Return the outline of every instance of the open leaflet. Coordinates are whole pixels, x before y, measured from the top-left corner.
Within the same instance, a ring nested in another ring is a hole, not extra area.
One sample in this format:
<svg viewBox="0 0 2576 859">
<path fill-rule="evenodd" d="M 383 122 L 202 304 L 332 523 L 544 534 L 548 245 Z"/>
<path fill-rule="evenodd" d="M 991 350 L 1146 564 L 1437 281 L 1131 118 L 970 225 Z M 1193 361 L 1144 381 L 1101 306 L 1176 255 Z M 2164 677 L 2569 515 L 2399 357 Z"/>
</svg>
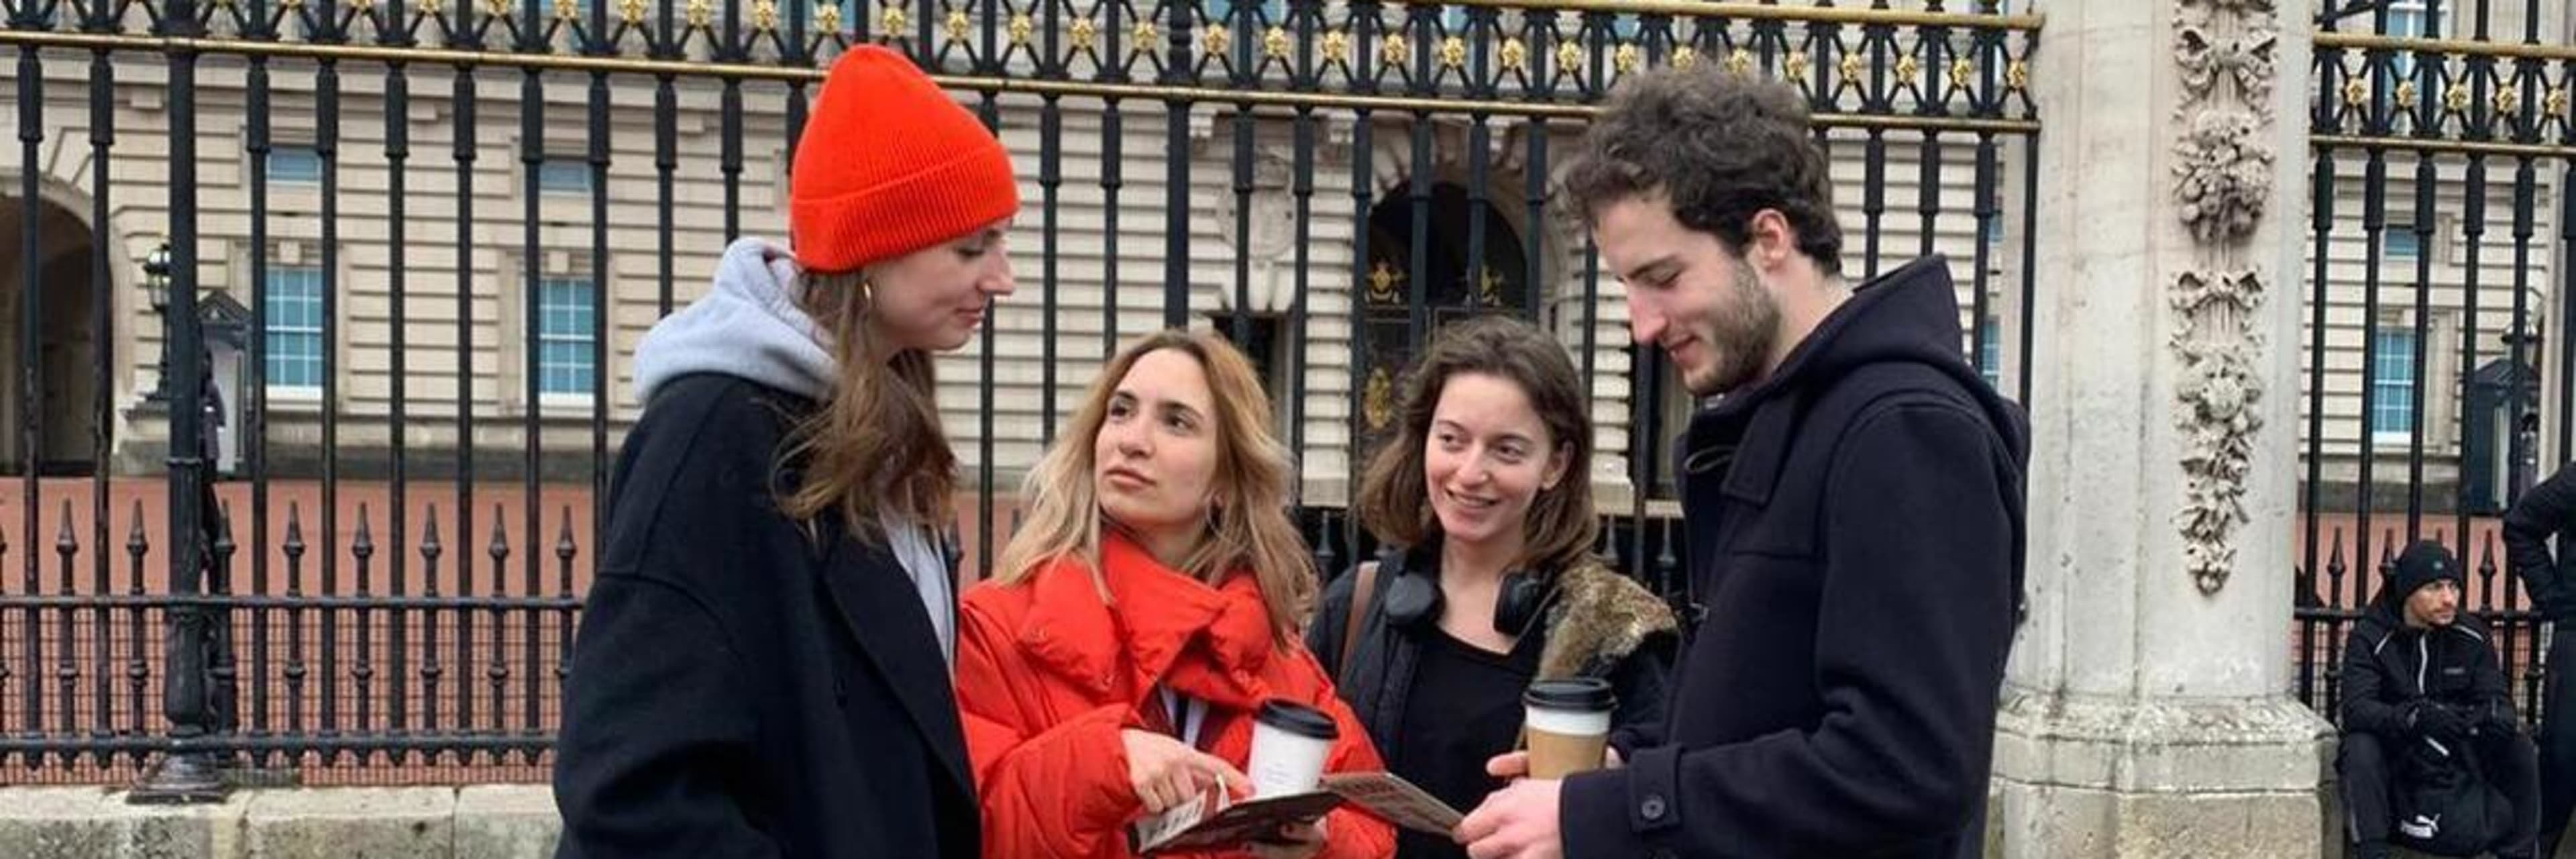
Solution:
<svg viewBox="0 0 2576 859">
<path fill-rule="evenodd" d="M 1216 850 L 1237 847 L 1268 836 L 1289 824 L 1313 821 L 1348 801 L 1398 826 L 1442 835 L 1452 831 L 1464 815 L 1392 773 L 1332 773 L 1323 776 L 1318 790 L 1256 799 L 1232 800 L 1222 784 L 1202 795 L 1198 800 L 1137 821 L 1130 828 L 1131 842 L 1139 854 Z"/>
</svg>

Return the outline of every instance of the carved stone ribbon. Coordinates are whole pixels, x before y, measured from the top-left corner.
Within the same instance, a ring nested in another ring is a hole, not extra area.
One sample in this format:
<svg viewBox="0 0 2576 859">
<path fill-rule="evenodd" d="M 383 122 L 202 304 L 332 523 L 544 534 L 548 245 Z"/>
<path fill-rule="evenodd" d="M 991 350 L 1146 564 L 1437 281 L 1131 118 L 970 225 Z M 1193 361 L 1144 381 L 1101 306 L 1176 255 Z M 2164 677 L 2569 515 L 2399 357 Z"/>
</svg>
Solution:
<svg viewBox="0 0 2576 859">
<path fill-rule="evenodd" d="M 2177 216 L 2194 240 L 2193 263 L 2170 283 L 2168 300 L 2176 323 L 2168 341 L 2181 363 L 2175 417 L 2184 445 L 2179 461 L 2186 480 L 2185 500 L 2175 519 L 2184 541 L 2185 566 L 2204 595 L 2222 589 L 2234 565 L 2236 528 L 2249 520 L 2243 504 L 2263 390 L 2260 362 L 2264 343 L 2253 321 L 2269 284 L 2263 270 L 2244 258 L 2273 191 L 2275 152 L 2271 142 L 2277 37 L 2273 0 L 2177 0 L 2173 49 L 2184 87 L 2176 112 L 2173 174 Z"/>
</svg>

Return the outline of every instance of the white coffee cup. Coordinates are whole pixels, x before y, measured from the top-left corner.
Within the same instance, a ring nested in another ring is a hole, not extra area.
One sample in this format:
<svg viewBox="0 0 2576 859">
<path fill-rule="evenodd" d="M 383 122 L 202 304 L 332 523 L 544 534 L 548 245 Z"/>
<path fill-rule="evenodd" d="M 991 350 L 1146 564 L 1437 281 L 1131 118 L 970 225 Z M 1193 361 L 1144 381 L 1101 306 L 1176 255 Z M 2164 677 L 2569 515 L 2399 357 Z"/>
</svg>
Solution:
<svg viewBox="0 0 2576 859">
<path fill-rule="evenodd" d="M 1247 773 L 1256 799 L 1312 791 L 1318 787 L 1328 754 L 1339 732 L 1332 718 L 1321 710 L 1281 698 L 1265 702 L 1256 715 Z"/>
</svg>

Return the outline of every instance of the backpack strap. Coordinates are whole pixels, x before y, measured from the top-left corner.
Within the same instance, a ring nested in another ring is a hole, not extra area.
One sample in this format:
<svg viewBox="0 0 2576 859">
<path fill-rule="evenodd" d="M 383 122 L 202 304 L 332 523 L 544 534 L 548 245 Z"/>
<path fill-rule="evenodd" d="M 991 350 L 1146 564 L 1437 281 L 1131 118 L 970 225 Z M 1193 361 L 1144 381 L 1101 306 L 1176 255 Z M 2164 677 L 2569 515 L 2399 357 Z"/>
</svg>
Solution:
<svg viewBox="0 0 2576 859">
<path fill-rule="evenodd" d="M 1336 675 L 1345 675 L 1373 590 L 1379 563 L 1375 561 L 1362 562 L 1354 571 L 1355 579 L 1352 599 L 1347 616 L 1338 654 Z"/>
</svg>

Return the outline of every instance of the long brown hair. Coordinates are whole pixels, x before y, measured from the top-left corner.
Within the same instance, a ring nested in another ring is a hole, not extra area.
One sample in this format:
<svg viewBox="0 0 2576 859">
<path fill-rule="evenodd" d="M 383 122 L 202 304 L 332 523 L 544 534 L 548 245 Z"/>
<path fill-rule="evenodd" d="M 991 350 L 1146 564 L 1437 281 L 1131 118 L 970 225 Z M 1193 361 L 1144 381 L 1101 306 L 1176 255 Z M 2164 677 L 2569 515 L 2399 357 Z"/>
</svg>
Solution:
<svg viewBox="0 0 2576 859">
<path fill-rule="evenodd" d="M 1213 402 L 1217 465 L 1212 491 L 1216 503 L 1207 537 L 1181 566 L 1180 572 L 1212 585 L 1234 570 L 1244 569 L 1254 576 L 1274 628 L 1274 640 L 1285 646 L 1302 624 L 1316 587 L 1314 570 L 1285 507 L 1290 469 L 1289 452 L 1272 432 L 1269 401 L 1251 364 L 1232 345 L 1214 333 L 1166 329 L 1130 341 L 1102 368 L 1068 427 L 1025 478 L 1023 491 L 1028 513 L 1001 554 L 995 580 L 1005 586 L 1024 581 L 1050 562 L 1065 558 L 1086 564 L 1098 585 L 1102 518 L 1095 482 L 1095 444 L 1117 386 L 1144 355 L 1168 349 L 1194 357 L 1206 375 Z"/>
<path fill-rule="evenodd" d="M 1562 450 L 1567 456 L 1564 474 L 1555 487 L 1540 491 L 1531 506 L 1522 558 L 1515 565 L 1559 571 L 1587 558 L 1598 533 L 1590 481 L 1594 441 L 1579 376 L 1564 346 L 1527 321 L 1499 315 L 1474 318 L 1447 325 L 1404 380 L 1396 431 L 1379 446 L 1365 471 L 1355 507 L 1363 524 L 1382 541 L 1402 548 L 1422 545 L 1439 533 L 1438 519 L 1426 502 L 1425 450 L 1440 397 L 1449 379 L 1463 373 L 1485 374 L 1506 380 L 1520 388 L 1551 437 L 1551 456 Z"/>
<path fill-rule="evenodd" d="M 876 345 L 869 331 L 872 292 L 863 272 L 807 275 L 800 305 L 825 328 L 839 371 L 836 390 L 790 432 L 783 459 L 802 459 L 802 480 L 782 500 L 782 511 L 807 524 L 837 507 L 851 534 L 869 542 L 881 537 L 880 517 L 887 516 L 927 526 L 944 521 L 951 515 L 957 459 L 943 431 L 936 404 L 932 355 L 917 349 L 898 350 L 890 360 L 874 359 Z"/>
</svg>

